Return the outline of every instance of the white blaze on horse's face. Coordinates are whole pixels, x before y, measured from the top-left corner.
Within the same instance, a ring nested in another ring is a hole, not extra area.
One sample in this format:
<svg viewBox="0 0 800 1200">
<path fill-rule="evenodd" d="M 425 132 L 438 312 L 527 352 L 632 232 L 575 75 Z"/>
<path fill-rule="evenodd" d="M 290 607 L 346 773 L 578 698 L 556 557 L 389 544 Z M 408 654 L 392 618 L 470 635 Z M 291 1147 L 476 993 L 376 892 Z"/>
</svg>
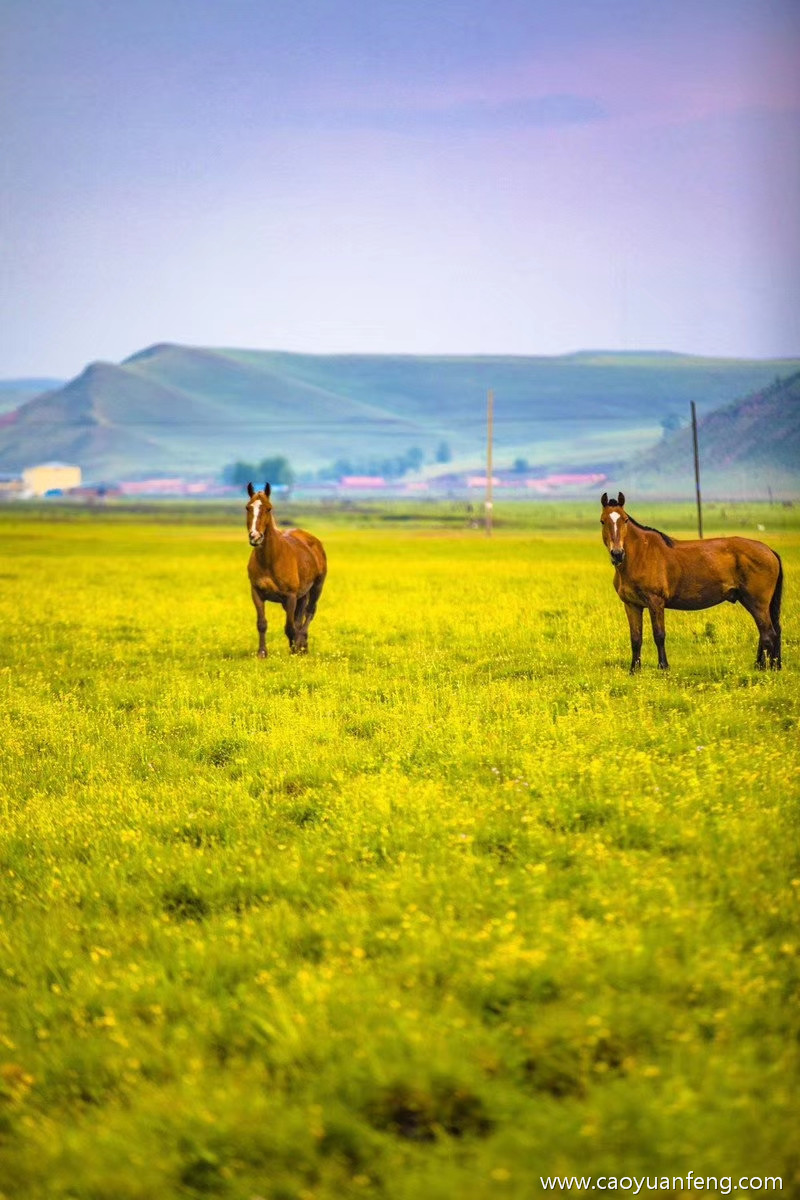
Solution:
<svg viewBox="0 0 800 1200">
<path fill-rule="evenodd" d="M 261 499 L 254 499 L 249 507 L 249 523 L 248 527 L 250 544 L 257 547 L 263 540 L 263 535 L 258 528 L 258 520 L 262 505 Z"/>
<path fill-rule="evenodd" d="M 603 538 L 615 566 L 621 565 L 625 558 L 624 541 L 624 534 L 628 519 L 621 510 L 608 512 L 603 519 Z"/>
</svg>

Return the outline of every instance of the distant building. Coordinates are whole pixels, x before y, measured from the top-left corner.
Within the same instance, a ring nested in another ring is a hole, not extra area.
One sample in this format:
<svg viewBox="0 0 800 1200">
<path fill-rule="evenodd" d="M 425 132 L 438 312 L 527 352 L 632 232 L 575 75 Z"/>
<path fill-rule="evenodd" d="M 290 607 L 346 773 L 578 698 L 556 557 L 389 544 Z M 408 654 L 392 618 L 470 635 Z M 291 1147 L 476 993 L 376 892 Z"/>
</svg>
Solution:
<svg viewBox="0 0 800 1200">
<path fill-rule="evenodd" d="M 386 487 L 386 479 L 382 476 L 358 475 L 343 476 L 339 481 L 340 487 L 345 488 L 378 490 Z"/>
<path fill-rule="evenodd" d="M 526 480 L 525 486 L 543 495 L 565 490 L 579 490 L 605 482 L 608 478 L 604 473 L 591 473 L 553 474 L 543 478 Z"/>
<path fill-rule="evenodd" d="M 118 497 L 122 494 L 119 485 L 115 483 L 100 482 L 98 483 L 86 483 L 71 491 L 71 497 L 92 504 L 105 501 L 109 497 Z"/>
<path fill-rule="evenodd" d="M 44 496 L 50 493 L 59 493 L 66 492 L 81 485 L 82 478 L 81 467 L 57 462 L 49 462 L 26 468 L 22 474 L 23 486 L 26 494 L 34 496 Z"/>
<path fill-rule="evenodd" d="M 0 474 L 0 499 L 16 498 L 22 495 L 23 489 L 23 483 L 22 479 L 19 475 L 9 474 Z"/>
<path fill-rule="evenodd" d="M 186 482 L 183 478 L 173 477 L 162 477 L 131 481 L 122 481 L 119 485 L 121 494 L 125 496 L 152 496 L 174 495 L 183 496 L 186 492 Z"/>
<path fill-rule="evenodd" d="M 186 479 L 182 477 L 160 477 L 129 481 L 121 481 L 118 486 L 119 493 L 125 496 L 142 496 L 146 497 L 167 496 L 201 496 L 227 493 L 229 489 L 220 487 L 214 480 L 204 479 Z M 233 489 L 234 493 L 239 489 Z"/>
</svg>

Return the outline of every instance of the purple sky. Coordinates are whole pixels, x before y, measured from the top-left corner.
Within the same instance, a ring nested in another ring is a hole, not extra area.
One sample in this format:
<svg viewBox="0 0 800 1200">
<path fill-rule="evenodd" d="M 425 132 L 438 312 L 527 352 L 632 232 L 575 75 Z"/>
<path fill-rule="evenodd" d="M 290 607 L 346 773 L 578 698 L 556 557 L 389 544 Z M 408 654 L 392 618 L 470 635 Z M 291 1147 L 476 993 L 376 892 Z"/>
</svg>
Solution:
<svg viewBox="0 0 800 1200">
<path fill-rule="evenodd" d="M 0 18 L 0 377 L 76 374 L 90 359 L 120 359 L 156 341 L 311 351 L 552 354 L 587 348 L 664 349 L 728 356 L 800 355 L 800 6 L 793 0 L 239 0 L 3 0 Z"/>
</svg>

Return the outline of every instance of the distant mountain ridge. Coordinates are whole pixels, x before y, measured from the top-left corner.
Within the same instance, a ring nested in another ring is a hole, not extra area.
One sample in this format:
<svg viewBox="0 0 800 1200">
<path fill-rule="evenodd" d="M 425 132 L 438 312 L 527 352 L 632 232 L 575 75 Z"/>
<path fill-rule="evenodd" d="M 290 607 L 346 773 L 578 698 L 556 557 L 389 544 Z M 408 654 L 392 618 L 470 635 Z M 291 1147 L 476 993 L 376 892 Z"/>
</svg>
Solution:
<svg viewBox="0 0 800 1200">
<path fill-rule="evenodd" d="M 498 466 L 519 456 L 552 469 L 597 468 L 626 461 L 658 439 L 664 419 L 685 417 L 692 399 L 703 414 L 768 385 L 775 377 L 800 372 L 800 359 L 764 361 L 705 359 L 671 353 L 614 353 L 595 351 L 557 357 L 364 355 L 312 355 L 273 351 L 204 348 L 162 343 L 147 348 L 118 363 L 93 362 L 74 380 L 29 399 L 0 419 L 0 471 L 14 471 L 49 458 L 80 464 L 86 479 L 135 479 L 152 474 L 219 475 L 226 462 L 284 454 L 297 470 L 315 470 L 340 458 L 360 463 L 419 447 L 429 462 L 444 441 L 455 464 L 478 465 L 484 459 L 487 390 L 495 393 L 495 449 Z"/>
<path fill-rule="evenodd" d="M 24 403 L 45 392 L 63 386 L 65 381 L 51 378 L 23 378 L 21 379 L 0 380 L 0 415 L 14 410 Z"/>
<path fill-rule="evenodd" d="M 754 484 L 766 495 L 770 489 L 776 493 L 798 488 L 800 481 L 800 371 L 780 379 L 731 404 L 714 410 L 698 420 L 698 446 L 702 480 L 715 491 L 729 492 L 732 483 L 741 489 L 750 481 L 751 495 Z M 693 449 L 691 428 L 687 426 L 672 433 L 646 452 L 635 457 L 628 465 L 628 475 L 633 485 L 664 492 L 693 478 Z"/>
</svg>

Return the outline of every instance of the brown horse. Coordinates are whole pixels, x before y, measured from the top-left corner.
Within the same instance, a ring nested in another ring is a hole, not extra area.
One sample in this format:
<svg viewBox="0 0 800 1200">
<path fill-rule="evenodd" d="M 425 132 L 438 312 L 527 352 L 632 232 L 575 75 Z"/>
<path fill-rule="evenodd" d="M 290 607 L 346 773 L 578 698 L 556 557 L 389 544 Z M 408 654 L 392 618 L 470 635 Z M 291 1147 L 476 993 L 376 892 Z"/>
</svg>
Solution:
<svg viewBox="0 0 800 1200">
<path fill-rule="evenodd" d="M 724 601 L 741 603 L 755 620 L 759 635 L 756 665 L 764 669 L 768 655 L 771 668 L 781 669 L 781 638 L 780 613 L 783 579 L 782 563 L 778 555 L 763 543 L 737 536 L 704 540 L 678 541 L 659 531 L 639 524 L 624 511 L 625 495 L 611 500 L 605 492 L 602 497 L 602 536 L 615 568 L 614 587 L 624 604 L 629 622 L 632 652 L 631 673 L 641 667 L 643 611 L 649 609 L 659 668 L 666 669 L 664 609 L 668 608 L 691 611 L 712 607 Z"/>
<path fill-rule="evenodd" d="M 293 529 L 282 533 L 276 526 L 273 517 L 270 485 L 267 481 L 262 491 L 255 491 L 251 482 L 247 486 L 249 500 L 246 509 L 249 540 L 253 549 L 247 566 L 252 597 L 257 613 L 257 628 L 259 637 L 258 658 L 266 657 L 266 630 L 265 601 L 282 604 L 286 614 L 285 632 L 292 653 L 306 653 L 308 648 L 308 627 L 315 613 L 327 572 L 327 561 L 323 546 L 317 538 L 303 530 Z"/>
</svg>

